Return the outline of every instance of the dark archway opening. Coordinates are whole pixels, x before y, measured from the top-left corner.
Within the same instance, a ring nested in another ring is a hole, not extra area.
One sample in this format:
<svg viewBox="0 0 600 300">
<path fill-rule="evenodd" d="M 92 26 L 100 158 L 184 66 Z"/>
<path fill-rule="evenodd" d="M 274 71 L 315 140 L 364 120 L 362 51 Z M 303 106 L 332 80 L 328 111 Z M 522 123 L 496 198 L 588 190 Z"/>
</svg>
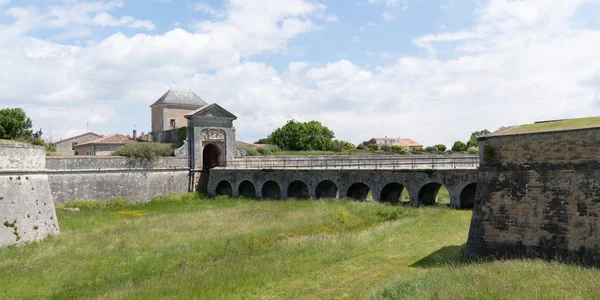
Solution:
<svg viewBox="0 0 600 300">
<path fill-rule="evenodd" d="M 268 199 L 281 199 L 281 190 L 279 184 L 274 181 L 270 180 L 270 181 L 265 182 L 262 188 L 262 197 Z"/>
<path fill-rule="evenodd" d="M 391 203 L 396 204 L 401 203 L 402 199 L 402 195 L 404 188 L 403 184 L 397 183 L 388 183 L 382 190 L 380 196 L 380 201 L 383 202 Z"/>
<path fill-rule="evenodd" d="M 450 196 L 448 191 L 441 183 L 431 182 L 426 184 L 419 190 L 418 197 L 419 205 L 425 205 L 423 206 L 434 205 L 437 203 L 444 204 L 450 204 Z"/>
<path fill-rule="evenodd" d="M 476 196 L 477 184 L 478 183 L 472 183 L 468 185 L 461 191 L 460 200 L 460 208 L 473 208 Z"/>
<path fill-rule="evenodd" d="M 362 183 L 353 183 L 349 188 L 347 192 L 347 197 L 356 200 L 364 201 L 368 199 L 370 194 L 370 188 L 366 185 Z"/>
<path fill-rule="evenodd" d="M 203 169 L 208 169 L 216 167 L 220 165 L 221 152 L 218 146 L 217 146 L 213 144 L 208 144 L 204 146 L 202 158 L 203 160 Z"/>
<path fill-rule="evenodd" d="M 233 195 L 232 191 L 232 187 L 230 183 L 227 181 L 223 180 L 218 183 L 216 189 L 216 195 L 226 195 L 231 196 Z"/>
<path fill-rule="evenodd" d="M 240 196 L 247 198 L 255 198 L 256 196 L 256 191 L 255 187 L 251 182 L 246 180 L 242 182 L 239 186 L 238 191 Z"/>
<path fill-rule="evenodd" d="M 337 186 L 334 182 L 327 180 L 320 182 L 317 186 L 315 190 L 315 195 L 317 199 L 335 199 L 339 198 L 339 191 Z"/>
<path fill-rule="evenodd" d="M 304 182 L 297 180 L 295 181 L 294 181 L 288 186 L 287 191 L 288 198 L 304 199 L 308 199 L 310 196 L 308 190 L 308 188 Z"/>
</svg>

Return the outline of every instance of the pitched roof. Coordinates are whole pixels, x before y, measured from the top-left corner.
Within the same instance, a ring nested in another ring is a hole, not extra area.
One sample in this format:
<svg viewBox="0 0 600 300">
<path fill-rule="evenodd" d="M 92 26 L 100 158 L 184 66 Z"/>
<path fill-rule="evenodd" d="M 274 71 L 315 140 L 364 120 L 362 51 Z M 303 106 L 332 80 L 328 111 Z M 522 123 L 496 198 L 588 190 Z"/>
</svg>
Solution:
<svg viewBox="0 0 600 300">
<path fill-rule="evenodd" d="M 392 145 L 398 145 L 406 147 L 422 147 L 423 145 L 418 143 L 411 139 L 407 138 L 389 138 L 385 137 L 387 138 L 374 138 L 370 139 L 376 141 L 374 142 L 383 141 L 393 141 Z"/>
<path fill-rule="evenodd" d="M 201 107 L 207 104 L 203 99 L 190 90 L 171 88 L 164 94 L 154 103 L 151 106 L 162 104 L 175 104 L 193 106 Z"/>
<path fill-rule="evenodd" d="M 213 104 L 203 106 L 192 112 L 185 115 L 185 117 L 189 119 L 195 116 L 198 117 L 205 117 L 226 118 L 232 119 L 234 120 L 238 118 L 233 114 L 217 104 L 213 102 Z"/>
<path fill-rule="evenodd" d="M 119 134 L 112 134 L 112 135 L 88 142 L 76 145 L 74 146 L 76 147 L 93 144 L 124 144 L 135 143 L 135 142 L 131 137 Z"/>
<path fill-rule="evenodd" d="M 58 141 L 53 143 L 54 144 L 71 140 L 81 137 L 82 137 L 89 134 L 97 136 L 99 138 L 103 137 L 102 135 L 94 133 L 95 132 L 89 132 L 85 133 L 75 136 L 64 139 L 62 139 Z"/>
</svg>

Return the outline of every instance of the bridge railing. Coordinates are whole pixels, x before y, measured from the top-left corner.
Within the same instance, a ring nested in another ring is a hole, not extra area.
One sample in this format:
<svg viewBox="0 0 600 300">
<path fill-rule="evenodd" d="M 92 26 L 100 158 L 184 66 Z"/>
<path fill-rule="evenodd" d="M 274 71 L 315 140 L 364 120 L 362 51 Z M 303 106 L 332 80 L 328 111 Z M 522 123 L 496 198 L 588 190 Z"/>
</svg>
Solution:
<svg viewBox="0 0 600 300">
<path fill-rule="evenodd" d="M 229 161 L 223 168 L 230 169 L 339 169 L 383 169 L 387 170 L 418 169 L 477 169 L 479 165 L 479 156 L 465 156 L 415 157 L 384 157 L 380 158 L 368 157 L 345 157 L 341 158 L 321 157 L 308 157 L 300 159 L 296 158 L 291 159 L 283 157 L 278 158 L 276 156 L 263 159 L 237 159 L 233 161 Z"/>
</svg>

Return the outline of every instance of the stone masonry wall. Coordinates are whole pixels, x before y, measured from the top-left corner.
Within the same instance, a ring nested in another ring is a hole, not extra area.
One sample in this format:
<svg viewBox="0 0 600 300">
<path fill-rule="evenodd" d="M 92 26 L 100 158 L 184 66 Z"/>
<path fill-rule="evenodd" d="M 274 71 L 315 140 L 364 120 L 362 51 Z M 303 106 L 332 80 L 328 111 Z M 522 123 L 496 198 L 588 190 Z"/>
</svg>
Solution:
<svg viewBox="0 0 600 300">
<path fill-rule="evenodd" d="M 21 144 L 0 143 L 0 247 L 42 240 L 49 235 L 58 234 L 59 230 L 47 176 L 44 167 L 45 148 L 41 147 Z"/>
<path fill-rule="evenodd" d="M 599 229 L 600 203 L 600 172 L 599 163 L 600 128 L 543 133 L 537 133 L 506 136 L 491 136 L 480 140 L 482 163 L 466 253 L 472 257 L 512 257 L 516 256 L 539 257 L 550 259 L 557 258 L 600 266 L 600 233 Z M 482 149 L 487 147 L 488 154 Z"/>
<path fill-rule="evenodd" d="M 164 158 L 150 165 L 142 164 L 120 157 L 110 157 L 96 158 L 92 157 L 80 158 L 76 157 L 62 158 L 51 157 L 47 161 L 48 175 L 54 203 L 62 203 L 74 200 L 107 200 L 113 198 L 126 198 L 138 202 L 145 202 L 155 196 L 187 193 L 189 186 L 189 171 L 186 158 Z"/>
</svg>

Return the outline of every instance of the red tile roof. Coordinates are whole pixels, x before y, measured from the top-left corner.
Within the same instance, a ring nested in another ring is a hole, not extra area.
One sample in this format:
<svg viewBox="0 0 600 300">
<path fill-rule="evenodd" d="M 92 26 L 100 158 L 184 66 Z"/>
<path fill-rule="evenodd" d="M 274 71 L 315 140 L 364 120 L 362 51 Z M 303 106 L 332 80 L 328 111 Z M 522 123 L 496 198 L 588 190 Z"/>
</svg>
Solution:
<svg viewBox="0 0 600 300">
<path fill-rule="evenodd" d="M 75 147 L 84 146 L 82 145 L 99 144 L 124 144 L 135 143 L 135 142 L 131 137 L 119 134 L 112 134 L 112 135 L 88 142 L 76 145 Z"/>
</svg>

